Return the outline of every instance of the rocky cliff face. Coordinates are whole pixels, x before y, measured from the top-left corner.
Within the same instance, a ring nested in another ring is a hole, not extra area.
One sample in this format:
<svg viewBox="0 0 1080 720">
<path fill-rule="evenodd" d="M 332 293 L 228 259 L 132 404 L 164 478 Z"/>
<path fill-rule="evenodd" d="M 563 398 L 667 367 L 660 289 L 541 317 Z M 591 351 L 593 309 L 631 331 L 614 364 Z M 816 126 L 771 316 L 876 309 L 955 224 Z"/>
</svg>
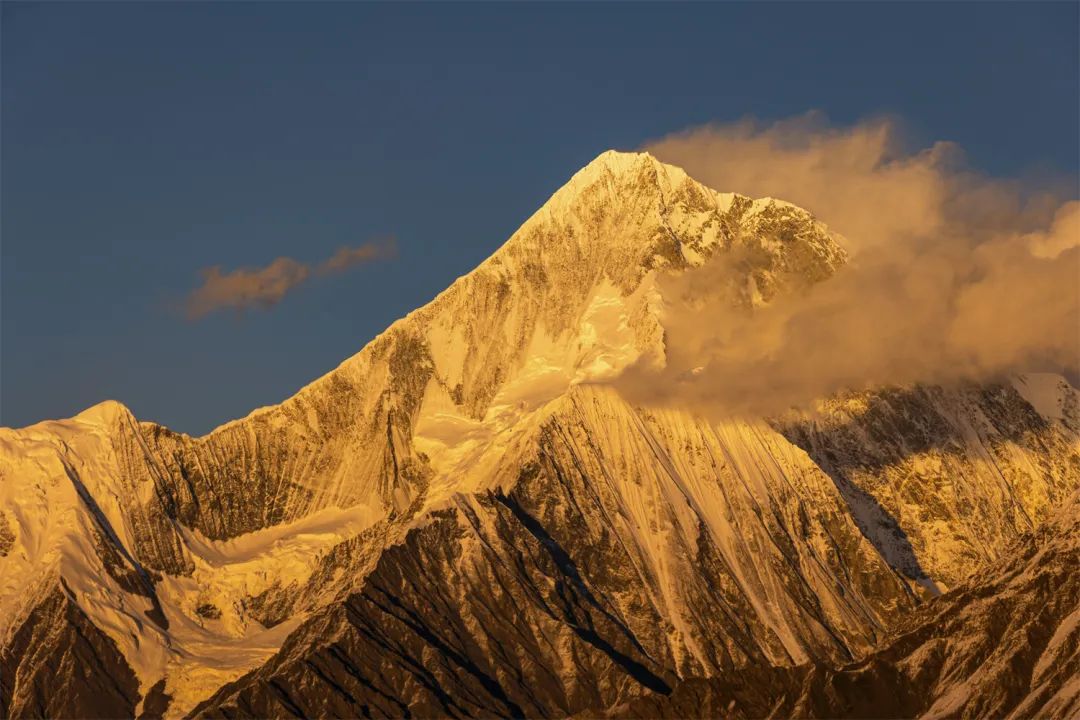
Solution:
<svg viewBox="0 0 1080 720">
<path fill-rule="evenodd" d="M 1077 487 L 1075 391 L 1058 376 L 1035 375 L 1018 378 L 1012 383 L 979 386 L 891 388 L 822 402 L 814 419 L 788 417 L 774 424 L 792 441 L 805 449 L 822 469 L 833 477 L 868 536 L 891 561 L 911 576 L 927 575 L 943 589 L 960 583 L 984 563 L 997 560 L 1024 534 L 1036 529 Z M 1025 398 L 1025 394 L 1043 407 L 1044 416 Z"/>
<path fill-rule="evenodd" d="M 684 696 L 694 683 L 760 675 L 762 703 L 810 668 L 845 668 L 878 651 L 897 624 L 909 626 L 935 595 L 1003 559 L 1018 539 L 1036 530 L 1080 484 L 1076 391 L 1055 377 L 1033 376 L 994 386 L 892 388 L 826 400 L 814 412 L 767 420 L 709 421 L 686 412 L 632 407 L 604 382 L 643 356 L 664 358 L 663 299 L 655 277 L 740 253 L 731 301 L 749 306 L 826 279 L 845 262 L 845 252 L 811 215 L 785 203 L 714 192 L 644 154 L 606 153 L 577 174 L 489 260 L 292 398 L 195 439 L 137 419 L 117 403 L 102 404 L 70 420 L 0 431 L 0 635 L 5 673 L 2 698 L 5 715 L 389 716 L 558 716 Z M 86 658 L 64 683 L 73 690 L 65 707 L 43 705 L 37 677 Z"/>
<path fill-rule="evenodd" d="M 1080 496 L 1073 495 L 1048 523 L 1023 538 L 1004 558 L 988 567 L 986 575 L 930 602 L 906 617 L 902 630 L 861 661 L 834 669 L 815 662 L 795 668 L 756 669 L 740 676 L 688 679 L 666 696 L 643 697 L 609 712 L 612 717 L 731 717 L 884 718 L 897 717 L 956 718 L 1074 718 L 1080 711 L 1080 542 Z"/>
<path fill-rule="evenodd" d="M 0 653 L 0 709 L 6 717 L 132 717 L 140 697 L 138 682 L 113 641 L 90 621 L 64 590 L 60 589 L 52 592 L 35 607 Z"/>
<path fill-rule="evenodd" d="M 360 590 L 303 626 L 270 664 L 220 692 L 198 712 L 208 714 L 358 716 L 370 711 L 395 716 L 403 706 L 416 716 L 440 714 L 559 716 L 588 707 L 609 707 L 647 692 L 667 693 L 680 677 L 724 673 L 750 665 L 791 664 L 813 658 L 849 660 L 872 646 L 890 616 L 919 602 L 919 595 L 882 560 L 853 524 L 835 487 L 803 454 L 765 426 L 712 427 L 688 416 L 657 419 L 634 411 L 610 391 L 579 388 L 560 401 L 527 444 L 527 454 L 505 461 L 517 474 L 499 476 L 495 487 L 455 499 L 407 535 L 404 543 L 384 552 Z M 438 665 L 415 663 L 434 652 Z M 391 663 L 387 648 L 401 656 Z"/>
</svg>

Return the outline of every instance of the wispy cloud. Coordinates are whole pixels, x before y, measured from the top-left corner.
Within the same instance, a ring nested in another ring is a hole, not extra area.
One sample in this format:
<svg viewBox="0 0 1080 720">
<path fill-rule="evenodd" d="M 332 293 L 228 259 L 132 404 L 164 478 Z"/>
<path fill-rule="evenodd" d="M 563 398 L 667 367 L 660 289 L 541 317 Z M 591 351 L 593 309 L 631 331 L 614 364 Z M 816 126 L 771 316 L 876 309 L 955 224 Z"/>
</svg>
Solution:
<svg viewBox="0 0 1080 720">
<path fill-rule="evenodd" d="M 355 266 L 367 263 L 374 260 L 392 257 L 396 255 L 396 243 L 392 237 L 382 241 L 368 243 L 355 247 L 341 247 L 317 268 L 321 274 L 330 274 L 343 272 Z"/>
<path fill-rule="evenodd" d="M 352 247 L 342 246 L 330 258 L 313 266 L 287 257 L 280 257 L 264 267 L 239 268 L 230 272 L 223 272 L 221 266 L 208 267 L 201 271 L 202 283 L 190 293 L 185 302 L 185 312 L 189 320 L 196 320 L 221 309 L 242 310 L 273 307 L 290 292 L 314 277 L 340 273 L 366 263 L 396 256 L 396 244 L 392 237 Z"/>
<path fill-rule="evenodd" d="M 837 391 L 893 383 L 983 380 L 1011 372 L 1044 369 L 1076 373 L 1080 361 L 1080 208 L 1074 193 L 1034 193 L 1017 182 L 988 177 L 965 168 L 959 148 L 945 142 L 911 153 L 899 144 L 896 123 L 886 118 L 837 129 L 814 115 L 766 126 L 749 123 L 705 127 L 661 139 L 647 148 L 660 159 L 683 166 L 691 176 L 718 190 L 781 198 L 805 207 L 843 236 L 852 260 L 832 278 L 752 311 L 734 308 L 724 294 L 709 290 L 725 286 L 726 274 L 736 271 L 721 257 L 683 275 L 659 279 L 666 304 L 666 367 L 636 366 L 620 379 L 623 389 L 640 401 L 697 403 L 705 410 L 753 413 L 779 411 Z"/>
</svg>

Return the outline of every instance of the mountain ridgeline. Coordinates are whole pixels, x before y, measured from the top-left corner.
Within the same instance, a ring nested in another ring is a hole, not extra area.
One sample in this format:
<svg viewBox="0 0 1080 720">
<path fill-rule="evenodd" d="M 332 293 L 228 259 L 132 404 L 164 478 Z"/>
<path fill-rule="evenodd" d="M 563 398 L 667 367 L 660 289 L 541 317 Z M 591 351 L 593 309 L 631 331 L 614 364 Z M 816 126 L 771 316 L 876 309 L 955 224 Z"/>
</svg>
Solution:
<svg viewBox="0 0 1080 720">
<path fill-rule="evenodd" d="M 822 399 L 811 409 L 770 417 L 708 418 L 687 409 L 630 404 L 609 382 L 634 363 L 664 363 L 666 304 L 659 278 L 737 254 L 730 301 L 748 311 L 782 293 L 798 293 L 841 270 L 848 256 L 825 226 L 789 203 L 713 191 L 646 154 L 606 152 L 580 171 L 484 263 L 291 398 L 194 438 L 136 418 L 118 402 L 104 402 L 71 419 L 0 431 L 0 713 L 5 717 L 1076 717 L 1080 712 L 1080 395 L 1062 377 L 1032 373 L 989 384 L 891 386 Z"/>
</svg>

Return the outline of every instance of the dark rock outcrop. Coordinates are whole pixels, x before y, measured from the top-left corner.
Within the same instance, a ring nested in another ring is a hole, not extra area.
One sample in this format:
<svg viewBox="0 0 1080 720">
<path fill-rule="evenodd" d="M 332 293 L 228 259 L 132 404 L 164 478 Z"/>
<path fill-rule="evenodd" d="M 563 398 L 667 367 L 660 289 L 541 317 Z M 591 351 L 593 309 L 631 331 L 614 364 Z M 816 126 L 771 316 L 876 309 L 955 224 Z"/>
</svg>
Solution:
<svg viewBox="0 0 1080 720">
<path fill-rule="evenodd" d="M 83 611 L 72 601 L 64 590 L 55 590 L 25 618 L 11 640 L 0 652 L 0 716 L 14 718 L 132 718 L 140 698 L 138 681 L 113 641 L 90 622 Z"/>
</svg>

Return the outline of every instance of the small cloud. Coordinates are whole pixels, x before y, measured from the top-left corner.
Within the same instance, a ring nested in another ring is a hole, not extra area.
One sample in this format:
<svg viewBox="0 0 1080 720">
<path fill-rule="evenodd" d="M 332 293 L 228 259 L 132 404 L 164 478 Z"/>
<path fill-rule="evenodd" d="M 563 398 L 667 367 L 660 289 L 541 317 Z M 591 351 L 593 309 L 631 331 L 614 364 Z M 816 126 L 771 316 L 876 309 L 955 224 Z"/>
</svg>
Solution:
<svg viewBox="0 0 1080 720">
<path fill-rule="evenodd" d="M 314 275 L 322 276 L 339 273 L 372 261 L 394 257 L 396 253 L 395 241 L 391 238 L 351 247 L 341 247 L 331 257 L 314 267 L 287 257 L 279 257 L 263 268 L 242 268 L 225 273 L 219 265 L 201 270 L 202 284 L 190 293 L 185 303 L 186 316 L 191 320 L 198 320 L 215 311 L 230 308 L 240 311 L 253 308 L 267 309 L 277 304 L 290 292 L 307 281 Z"/>
<path fill-rule="evenodd" d="M 192 320 L 199 319 L 210 313 L 223 308 L 245 309 L 255 307 L 268 308 L 274 306 L 289 292 L 307 280 L 311 273 L 308 266 L 286 257 L 280 257 L 264 268 L 242 268 L 225 274 L 218 265 L 200 271 L 204 282 L 190 294 L 186 305 L 188 318 Z"/>
<path fill-rule="evenodd" d="M 328 259 L 321 264 L 318 269 L 319 273 L 324 275 L 342 272 L 355 266 L 379 259 L 388 259 L 396 257 L 396 244 L 393 237 L 355 247 L 342 246 Z"/>
</svg>

